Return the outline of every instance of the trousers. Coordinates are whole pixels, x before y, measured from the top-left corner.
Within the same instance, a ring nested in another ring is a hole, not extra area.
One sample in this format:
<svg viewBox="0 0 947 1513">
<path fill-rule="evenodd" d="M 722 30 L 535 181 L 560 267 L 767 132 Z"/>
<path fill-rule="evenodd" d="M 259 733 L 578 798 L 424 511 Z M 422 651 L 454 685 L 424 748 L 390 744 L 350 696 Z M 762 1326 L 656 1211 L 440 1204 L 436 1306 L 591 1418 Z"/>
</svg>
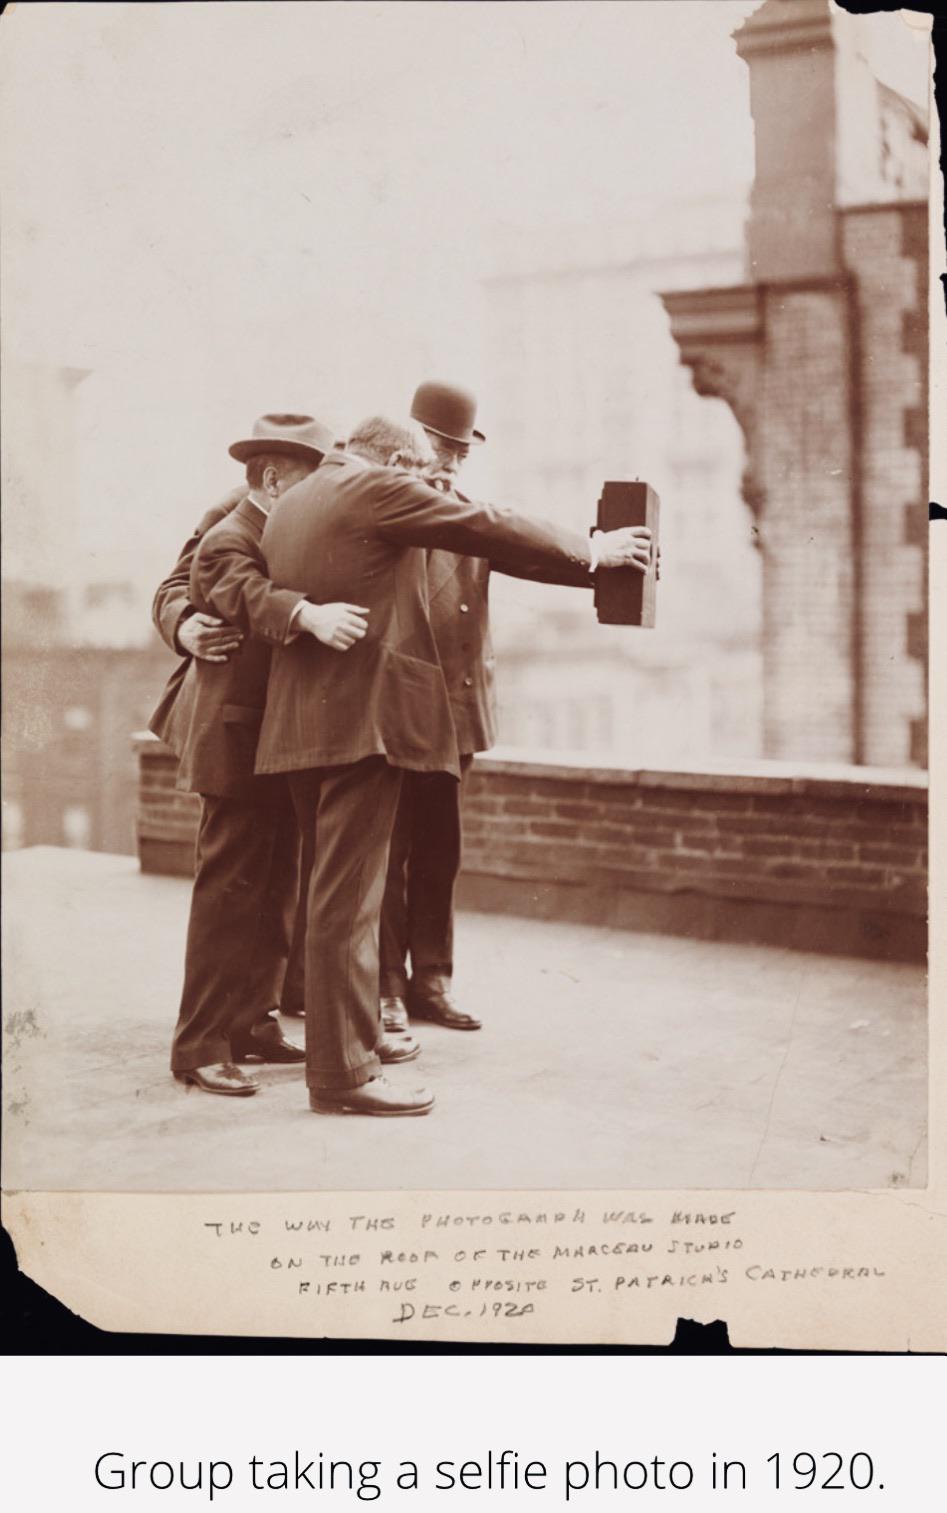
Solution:
<svg viewBox="0 0 947 1513">
<path fill-rule="evenodd" d="M 464 785 L 473 757 L 462 755 L 460 783 L 448 772 L 405 772 L 390 847 L 381 921 L 380 952 L 380 995 L 404 997 L 408 987 L 408 958 L 414 980 L 434 976 L 450 978 L 453 972 L 454 890 L 462 859 L 462 802 Z"/>
<path fill-rule="evenodd" d="M 378 755 L 352 764 L 289 773 L 289 785 L 307 858 L 311 861 L 307 896 L 305 946 L 306 1081 L 311 1089 L 340 1091 L 360 1085 L 379 1074 L 381 1067 L 376 1050 L 381 1031 L 379 1004 L 379 925 L 390 841 L 403 773 Z"/>
<path fill-rule="evenodd" d="M 312 861 L 303 850 L 300 870 L 299 887 L 290 950 L 280 1000 L 280 1010 L 293 1015 L 301 1015 L 304 1010 L 305 938 L 308 880 Z"/>
<path fill-rule="evenodd" d="M 171 1052 L 171 1070 L 182 1071 L 232 1060 L 232 1042 L 243 1040 L 255 1026 L 265 1021 L 280 1001 L 290 948 L 299 887 L 299 833 L 287 782 L 283 777 L 256 777 L 246 797 L 202 796 L 194 881 L 187 936 L 183 992 Z"/>
</svg>

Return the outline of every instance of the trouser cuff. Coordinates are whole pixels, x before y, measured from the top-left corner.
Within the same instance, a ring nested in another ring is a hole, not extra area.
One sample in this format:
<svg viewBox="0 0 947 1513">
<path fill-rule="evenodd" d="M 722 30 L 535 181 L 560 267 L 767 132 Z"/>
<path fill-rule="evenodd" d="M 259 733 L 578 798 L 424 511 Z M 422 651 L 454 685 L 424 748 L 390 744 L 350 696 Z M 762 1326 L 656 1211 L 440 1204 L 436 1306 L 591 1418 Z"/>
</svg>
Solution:
<svg viewBox="0 0 947 1513">
<path fill-rule="evenodd" d="M 322 1092 L 344 1091 L 348 1089 L 360 1086 L 381 1074 L 381 1061 L 374 1054 L 369 1060 L 355 1068 L 332 1069 L 333 1071 L 307 1068 L 306 1080 L 308 1088 L 313 1091 Z"/>
<path fill-rule="evenodd" d="M 452 982 L 452 966 L 427 967 L 414 971 L 411 978 L 409 991 L 417 995 L 432 991 L 437 992 L 450 990 Z"/>
<path fill-rule="evenodd" d="M 172 1055 L 169 1068 L 174 1074 L 192 1071 L 209 1066 L 228 1063 L 233 1059 L 229 1043 L 224 1043 L 179 1055 Z"/>
</svg>

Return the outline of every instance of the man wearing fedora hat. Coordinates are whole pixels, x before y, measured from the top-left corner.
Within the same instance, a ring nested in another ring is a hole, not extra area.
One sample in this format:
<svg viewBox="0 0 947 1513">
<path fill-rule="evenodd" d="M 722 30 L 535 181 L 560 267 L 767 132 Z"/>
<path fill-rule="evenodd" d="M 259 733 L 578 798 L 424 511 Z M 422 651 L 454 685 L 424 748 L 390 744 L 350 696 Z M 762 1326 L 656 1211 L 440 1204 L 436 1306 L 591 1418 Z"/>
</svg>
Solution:
<svg viewBox="0 0 947 1513">
<path fill-rule="evenodd" d="M 173 702 L 151 726 L 179 755 L 178 787 L 201 795 L 202 805 L 181 1004 L 172 1047 L 171 1067 L 177 1078 L 211 1092 L 247 1096 L 260 1086 L 235 1063 L 250 1058 L 282 1062 L 301 1062 L 304 1053 L 284 1038 L 273 1015 L 286 971 L 298 893 L 299 833 L 284 779 L 254 776 L 256 740 L 265 698 L 271 646 L 307 633 L 340 651 L 364 634 L 364 615 L 352 604 L 313 605 L 301 593 L 277 589 L 265 578 L 259 544 L 269 510 L 282 493 L 313 471 L 333 444 L 332 432 L 311 416 L 267 415 L 255 422 L 252 435 L 231 445 L 229 454 L 245 464 L 247 485 L 238 504 L 198 536 L 192 556 L 187 599 L 194 615 L 218 620 L 229 630 L 230 646 L 218 640 L 214 656 L 196 656 L 188 663 Z"/>
<path fill-rule="evenodd" d="M 416 1115 L 428 1113 L 434 1100 L 425 1089 L 399 1089 L 381 1076 L 378 933 L 389 846 L 404 772 L 447 773 L 456 782 L 462 770 L 454 714 L 430 618 L 427 548 L 486 558 L 509 573 L 556 582 L 582 582 L 600 566 L 646 570 L 650 557 L 650 531 L 631 527 L 590 538 L 505 510 L 446 496 L 416 474 L 436 462 L 430 439 L 416 420 L 402 423 L 378 416 L 363 422 L 321 468 L 286 494 L 264 530 L 263 551 L 273 584 L 317 601 L 356 591 L 369 613 L 367 633 L 343 661 L 307 637 L 275 645 L 256 760 L 257 774 L 286 774 L 303 834 L 318 838 L 309 886 L 306 940 L 306 1075 L 311 1109 L 321 1113 Z"/>
</svg>

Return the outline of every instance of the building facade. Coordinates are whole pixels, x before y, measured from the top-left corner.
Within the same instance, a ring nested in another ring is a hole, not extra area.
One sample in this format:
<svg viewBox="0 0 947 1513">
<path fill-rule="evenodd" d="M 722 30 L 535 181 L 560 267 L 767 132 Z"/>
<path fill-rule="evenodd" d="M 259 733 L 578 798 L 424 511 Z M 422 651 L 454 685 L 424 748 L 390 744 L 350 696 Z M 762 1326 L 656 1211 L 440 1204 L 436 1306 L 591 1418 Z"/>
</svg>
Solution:
<svg viewBox="0 0 947 1513">
<path fill-rule="evenodd" d="M 583 751 L 643 763 L 681 760 L 695 750 L 703 756 L 758 756 L 761 749 L 760 570 L 752 515 L 741 498 L 742 438 L 726 407 L 701 404 L 678 360 L 657 289 L 704 280 L 737 282 L 742 272 L 741 235 L 746 203 L 740 198 L 697 199 L 686 202 L 641 202 L 633 218 L 619 225 L 582 228 L 555 238 L 510 238 L 497 254 L 503 270 L 488 280 L 490 445 L 497 496 L 584 532 L 594 521 L 598 497 L 605 479 L 641 477 L 661 495 L 662 576 L 654 631 L 597 626 L 590 599 L 580 593 L 496 581 L 493 587 L 503 743 Z"/>
<path fill-rule="evenodd" d="M 726 399 L 744 432 L 747 457 L 743 494 L 756 519 L 763 564 L 764 755 L 898 766 L 926 764 L 927 305 L 927 137 L 924 116 L 912 103 L 876 81 L 857 49 L 857 36 L 826 0 L 766 0 L 734 35 L 749 72 L 756 143 L 756 169 L 745 243 L 745 277 L 741 285 L 668 291 L 664 297 L 675 338 L 699 394 Z"/>
</svg>

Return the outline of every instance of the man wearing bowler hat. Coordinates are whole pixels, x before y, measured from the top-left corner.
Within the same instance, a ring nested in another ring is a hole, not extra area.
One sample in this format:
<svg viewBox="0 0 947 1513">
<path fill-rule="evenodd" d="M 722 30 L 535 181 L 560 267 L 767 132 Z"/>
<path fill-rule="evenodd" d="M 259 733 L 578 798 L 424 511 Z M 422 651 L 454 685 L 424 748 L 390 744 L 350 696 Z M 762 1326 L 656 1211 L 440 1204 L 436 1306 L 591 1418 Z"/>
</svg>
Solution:
<svg viewBox="0 0 947 1513">
<path fill-rule="evenodd" d="M 256 743 L 265 697 L 271 647 L 293 636 L 315 637 L 341 651 L 364 633 L 364 616 L 351 604 L 313 605 L 299 592 L 276 589 L 265 577 L 259 544 L 269 510 L 283 492 L 315 470 L 333 444 L 333 432 L 309 415 L 270 414 L 257 420 L 250 437 L 233 443 L 229 454 L 246 465 L 246 487 L 239 503 L 198 537 L 191 565 L 188 600 L 196 615 L 221 619 L 235 641 L 224 654 L 191 658 L 171 703 L 152 725 L 179 755 L 178 787 L 201 795 L 201 817 L 185 961 L 185 980 L 170 1062 L 176 1078 L 214 1093 L 247 1097 L 260 1085 L 236 1064 L 242 1060 L 300 1062 L 304 1052 L 283 1037 L 274 1015 L 286 969 L 298 893 L 299 833 L 284 779 L 254 776 Z"/>
<path fill-rule="evenodd" d="M 450 701 L 460 761 L 460 782 L 446 772 L 405 772 L 392 836 L 380 931 L 380 983 L 382 1019 L 387 1030 L 400 1032 L 407 1029 L 408 1014 L 460 1030 L 479 1030 L 481 1019 L 461 1008 L 452 997 L 454 913 L 453 896 L 461 859 L 462 837 L 461 807 L 464 783 L 475 753 L 489 749 L 496 741 L 497 715 L 488 608 L 489 560 L 435 549 L 427 553 L 430 619 Z M 449 499 L 469 503 L 456 489 L 456 479 L 472 447 L 486 440 L 476 425 L 476 397 L 462 387 L 432 380 L 420 384 L 413 397 L 410 416 L 424 427 L 435 456 L 428 477 Z M 592 582 L 584 568 L 578 580 Z"/>
<path fill-rule="evenodd" d="M 479 1030 L 481 1019 L 457 1004 L 452 994 L 454 914 L 452 901 L 462 853 L 462 803 L 464 783 L 475 753 L 489 749 L 497 738 L 497 712 L 489 618 L 489 578 L 492 570 L 534 580 L 590 588 L 594 580 L 588 571 L 505 557 L 501 552 L 474 558 L 435 548 L 427 554 L 430 618 L 450 700 L 460 759 L 460 782 L 444 772 L 405 772 L 392 838 L 381 924 L 381 1012 L 386 1029 L 397 1033 L 407 1029 L 408 1015 L 460 1030 Z M 417 387 L 410 415 L 423 426 L 435 455 L 427 476 L 449 501 L 470 504 L 456 486 L 457 477 L 472 447 L 486 441 L 476 424 L 476 398 L 466 388 L 429 380 Z"/>
<path fill-rule="evenodd" d="M 599 566 L 646 570 L 650 557 L 650 531 L 631 527 L 590 538 L 496 507 L 445 496 L 413 471 L 434 465 L 432 444 L 420 424 L 375 416 L 355 427 L 345 452 L 335 451 L 317 472 L 286 493 L 264 531 L 263 550 L 273 583 L 321 602 L 351 592 L 367 610 L 367 633 L 343 660 L 306 636 L 274 647 L 256 763 L 257 774 L 287 774 L 302 832 L 316 838 L 308 898 L 305 969 L 307 1077 L 310 1106 L 316 1112 L 391 1116 L 427 1114 L 434 1101 L 428 1090 L 397 1087 L 381 1077 L 378 932 L 389 846 L 404 771 L 460 775 L 460 755 L 452 707 L 430 622 L 427 548 L 486 558 L 509 573 L 548 581 L 581 582 Z"/>
</svg>

